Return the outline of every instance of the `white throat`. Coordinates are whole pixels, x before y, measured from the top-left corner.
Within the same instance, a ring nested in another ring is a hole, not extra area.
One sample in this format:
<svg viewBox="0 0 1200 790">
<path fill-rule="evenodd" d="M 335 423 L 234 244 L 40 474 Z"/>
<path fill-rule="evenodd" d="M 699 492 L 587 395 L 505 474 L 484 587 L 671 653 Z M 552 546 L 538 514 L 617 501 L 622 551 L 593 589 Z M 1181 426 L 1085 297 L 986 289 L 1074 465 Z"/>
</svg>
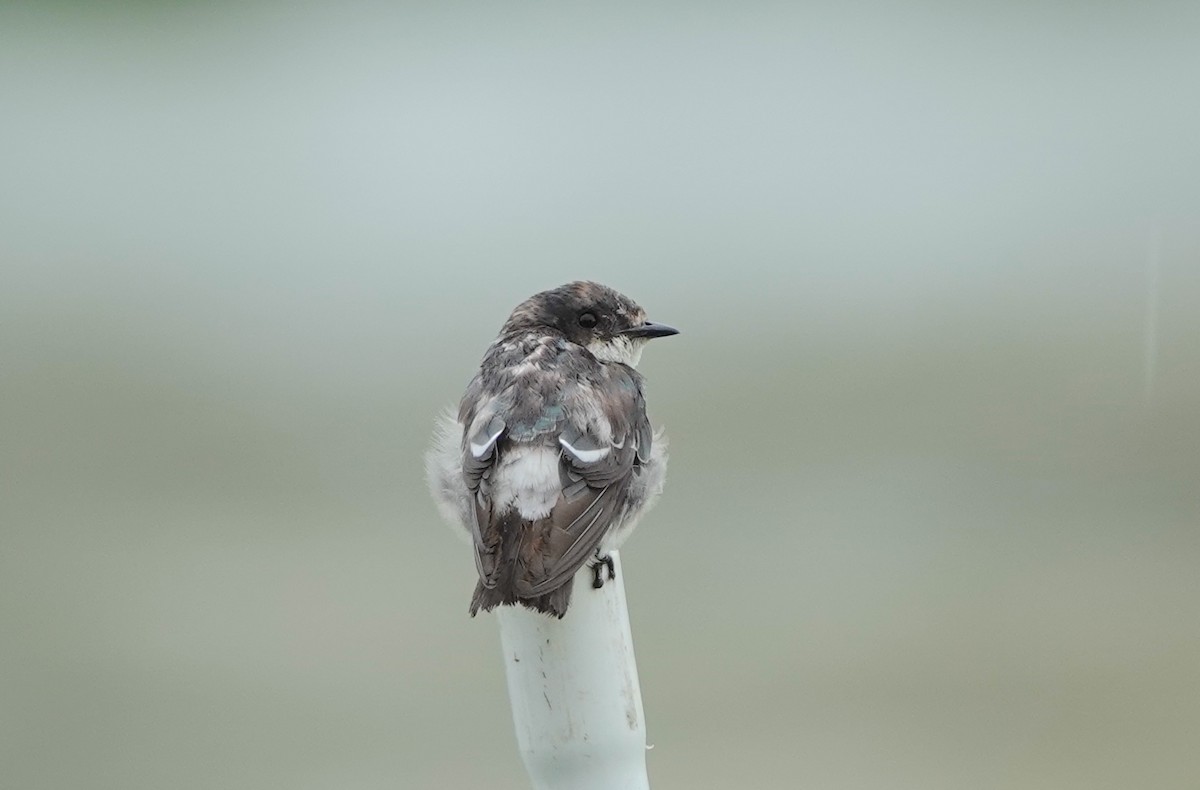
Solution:
<svg viewBox="0 0 1200 790">
<path fill-rule="evenodd" d="M 598 359 L 605 362 L 618 362 L 635 368 L 639 362 L 645 343 L 644 339 L 619 335 L 609 340 L 595 340 L 588 344 L 587 349 Z"/>
</svg>

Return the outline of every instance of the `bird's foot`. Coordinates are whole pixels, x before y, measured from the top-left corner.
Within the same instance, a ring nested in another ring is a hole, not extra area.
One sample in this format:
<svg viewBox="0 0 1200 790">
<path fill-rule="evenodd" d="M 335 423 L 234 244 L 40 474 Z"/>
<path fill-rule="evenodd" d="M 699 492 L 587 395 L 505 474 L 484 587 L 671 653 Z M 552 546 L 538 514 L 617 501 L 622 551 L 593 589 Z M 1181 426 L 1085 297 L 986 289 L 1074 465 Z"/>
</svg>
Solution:
<svg viewBox="0 0 1200 790">
<path fill-rule="evenodd" d="M 611 580 L 615 579 L 615 565 L 611 556 L 607 555 L 601 556 L 597 555 L 596 562 L 592 567 L 593 573 L 593 588 L 598 589 L 603 587 L 606 581 L 605 576 L 605 570 L 607 570 L 607 580 Z"/>
</svg>

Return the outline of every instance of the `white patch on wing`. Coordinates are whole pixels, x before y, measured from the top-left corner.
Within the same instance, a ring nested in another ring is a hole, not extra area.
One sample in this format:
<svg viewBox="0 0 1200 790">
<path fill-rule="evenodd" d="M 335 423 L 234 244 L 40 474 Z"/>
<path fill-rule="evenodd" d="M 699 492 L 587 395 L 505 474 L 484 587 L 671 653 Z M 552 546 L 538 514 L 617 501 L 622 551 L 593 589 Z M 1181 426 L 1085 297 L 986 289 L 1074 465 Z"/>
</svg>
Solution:
<svg viewBox="0 0 1200 790">
<path fill-rule="evenodd" d="M 469 447 L 472 454 L 475 458 L 481 458 L 494 444 L 499 436 L 503 432 L 504 428 L 503 426 L 482 443 L 470 442 Z"/>
<path fill-rule="evenodd" d="M 577 449 L 560 436 L 559 439 L 560 444 L 578 460 L 582 463 L 593 463 L 600 460 L 610 453 L 610 447 L 602 447 L 597 449 L 587 450 Z"/>
<path fill-rule="evenodd" d="M 500 459 L 492 478 L 494 504 L 502 511 L 510 506 L 515 507 L 523 518 L 531 520 L 543 518 L 549 514 L 561 494 L 561 484 L 559 466 L 559 454 L 555 448 L 548 446 L 524 446 L 518 445 L 509 449 Z"/>
</svg>

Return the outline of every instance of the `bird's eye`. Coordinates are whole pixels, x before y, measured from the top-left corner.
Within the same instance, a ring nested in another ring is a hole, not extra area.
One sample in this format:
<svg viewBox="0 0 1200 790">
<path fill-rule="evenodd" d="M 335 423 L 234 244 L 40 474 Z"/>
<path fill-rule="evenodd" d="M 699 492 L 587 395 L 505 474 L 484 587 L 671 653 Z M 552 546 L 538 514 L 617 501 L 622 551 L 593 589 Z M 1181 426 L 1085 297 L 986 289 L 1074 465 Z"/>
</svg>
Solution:
<svg viewBox="0 0 1200 790">
<path fill-rule="evenodd" d="M 598 322 L 597 316 L 591 312 L 584 312 L 579 315 L 578 322 L 581 327 L 589 329 L 595 327 Z"/>
</svg>

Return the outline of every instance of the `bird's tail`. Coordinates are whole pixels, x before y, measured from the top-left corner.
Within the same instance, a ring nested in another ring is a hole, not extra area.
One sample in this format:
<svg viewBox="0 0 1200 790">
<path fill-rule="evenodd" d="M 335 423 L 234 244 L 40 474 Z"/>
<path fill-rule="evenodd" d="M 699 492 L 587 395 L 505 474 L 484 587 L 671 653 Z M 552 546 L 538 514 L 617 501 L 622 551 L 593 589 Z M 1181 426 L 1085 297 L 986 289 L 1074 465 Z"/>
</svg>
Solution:
<svg viewBox="0 0 1200 790">
<path fill-rule="evenodd" d="M 500 605 L 521 605 L 532 610 L 551 615 L 561 619 L 566 612 L 570 602 L 573 581 L 569 579 L 561 587 L 539 596 L 528 598 L 518 598 L 510 585 L 501 583 L 491 588 L 485 587 L 482 581 L 477 584 L 470 606 L 470 613 L 473 617 L 480 611 L 489 611 Z"/>
<path fill-rule="evenodd" d="M 472 617 L 480 611 L 489 611 L 500 605 L 518 605 L 559 618 L 563 617 L 570 603 L 573 579 L 569 578 L 559 587 L 541 595 L 524 597 L 517 593 L 520 588 L 529 589 L 531 581 L 526 564 L 527 560 L 525 548 L 536 529 L 545 529 L 548 525 L 544 522 L 525 522 L 516 510 L 510 510 L 492 523 L 484 537 L 485 545 L 494 548 L 481 563 L 481 577 L 476 587 L 469 609 Z"/>
</svg>

